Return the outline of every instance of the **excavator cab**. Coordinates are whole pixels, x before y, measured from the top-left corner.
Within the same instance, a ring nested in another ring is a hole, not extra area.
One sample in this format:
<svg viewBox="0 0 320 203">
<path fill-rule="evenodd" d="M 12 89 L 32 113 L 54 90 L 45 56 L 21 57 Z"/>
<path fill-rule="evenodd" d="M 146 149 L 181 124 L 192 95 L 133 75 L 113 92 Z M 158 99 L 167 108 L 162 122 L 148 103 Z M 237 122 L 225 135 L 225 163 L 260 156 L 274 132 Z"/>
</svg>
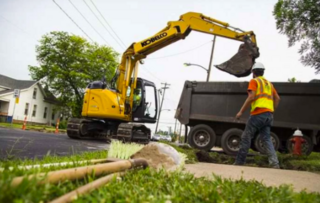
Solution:
<svg viewBox="0 0 320 203">
<path fill-rule="evenodd" d="M 155 123 L 157 118 L 158 102 L 156 87 L 154 83 L 147 80 L 141 78 L 137 78 L 137 83 L 136 87 L 133 91 L 133 99 L 132 118 L 133 123 L 134 122 L 145 123 Z M 127 95 L 130 95 L 130 89 L 128 89 Z"/>
</svg>

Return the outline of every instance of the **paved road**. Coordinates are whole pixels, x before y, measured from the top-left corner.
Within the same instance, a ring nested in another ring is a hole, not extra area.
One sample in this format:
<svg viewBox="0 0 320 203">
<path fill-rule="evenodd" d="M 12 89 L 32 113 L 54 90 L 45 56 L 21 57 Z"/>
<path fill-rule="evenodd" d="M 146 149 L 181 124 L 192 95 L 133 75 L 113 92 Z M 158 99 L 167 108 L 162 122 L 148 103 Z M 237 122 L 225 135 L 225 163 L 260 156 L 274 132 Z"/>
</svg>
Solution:
<svg viewBox="0 0 320 203">
<path fill-rule="evenodd" d="M 32 158 L 36 157 L 40 158 L 45 156 L 49 151 L 51 155 L 54 154 L 62 156 L 71 154 L 76 153 L 80 153 L 86 151 L 90 151 L 103 150 L 108 149 L 109 145 L 103 140 L 77 140 L 71 139 L 66 135 L 45 133 L 30 131 L 26 131 L 14 129 L 2 128 L 0 126 L 0 159 L 4 159 L 8 153 L 17 157 L 22 158 L 29 157 L 27 158 Z"/>
</svg>

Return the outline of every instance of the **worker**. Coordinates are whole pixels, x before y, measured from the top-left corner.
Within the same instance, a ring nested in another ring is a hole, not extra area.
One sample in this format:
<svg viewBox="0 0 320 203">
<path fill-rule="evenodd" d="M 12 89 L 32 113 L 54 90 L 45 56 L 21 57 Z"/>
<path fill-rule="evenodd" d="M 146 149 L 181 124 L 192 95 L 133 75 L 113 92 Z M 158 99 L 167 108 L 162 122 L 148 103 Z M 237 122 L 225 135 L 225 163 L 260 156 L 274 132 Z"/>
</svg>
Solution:
<svg viewBox="0 0 320 203">
<path fill-rule="evenodd" d="M 138 88 L 134 90 L 133 101 L 133 110 L 134 112 L 139 105 L 140 105 L 141 101 L 141 90 Z"/>
<path fill-rule="evenodd" d="M 279 168 L 279 163 L 278 158 L 271 140 L 270 130 L 273 122 L 273 111 L 277 108 L 280 101 L 280 98 L 276 90 L 271 83 L 263 77 L 265 69 L 264 65 L 260 62 L 256 62 L 252 67 L 253 79 L 250 81 L 248 89 L 248 97 L 240 110 L 236 115 L 236 119 L 240 119 L 242 115 L 245 111 L 251 104 L 251 114 L 248 120 L 244 131 L 241 137 L 240 148 L 237 154 L 236 160 L 234 165 L 244 165 L 248 151 L 251 145 L 252 140 L 257 133 L 259 133 L 267 154 L 268 155 L 269 165 L 273 168 Z"/>
</svg>

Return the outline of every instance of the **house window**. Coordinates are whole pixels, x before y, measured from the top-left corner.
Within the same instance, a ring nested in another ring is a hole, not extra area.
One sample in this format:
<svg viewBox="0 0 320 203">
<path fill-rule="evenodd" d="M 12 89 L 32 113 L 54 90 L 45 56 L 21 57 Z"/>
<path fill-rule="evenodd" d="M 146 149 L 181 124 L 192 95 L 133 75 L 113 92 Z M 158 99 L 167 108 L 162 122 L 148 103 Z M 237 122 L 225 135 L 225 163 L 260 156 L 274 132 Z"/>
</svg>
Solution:
<svg viewBox="0 0 320 203">
<path fill-rule="evenodd" d="M 55 118 L 55 114 L 53 112 L 52 115 L 51 119 L 54 120 Z"/>
<path fill-rule="evenodd" d="M 25 108 L 24 115 L 26 115 L 27 117 L 29 108 L 29 103 L 26 103 Z"/>
<path fill-rule="evenodd" d="M 45 119 L 47 116 L 47 107 L 44 108 L 44 113 L 43 118 Z"/>
<path fill-rule="evenodd" d="M 37 88 L 34 88 L 33 95 L 33 99 L 36 99 L 37 93 Z"/>
<path fill-rule="evenodd" d="M 37 105 L 34 105 L 32 116 L 32 117 L 36 117 L 36 115 Z"/>
</svg>

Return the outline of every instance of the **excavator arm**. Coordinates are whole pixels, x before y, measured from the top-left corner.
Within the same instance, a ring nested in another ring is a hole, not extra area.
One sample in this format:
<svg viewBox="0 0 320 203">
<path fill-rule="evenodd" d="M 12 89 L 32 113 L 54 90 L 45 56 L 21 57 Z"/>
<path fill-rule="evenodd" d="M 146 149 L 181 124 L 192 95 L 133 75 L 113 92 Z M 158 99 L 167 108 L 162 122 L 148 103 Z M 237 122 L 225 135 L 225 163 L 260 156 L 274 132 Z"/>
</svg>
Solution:
<svg viewBox="0 0 320 203">
<path fill-rule="evenodd" d="M 152 123 L 156 122 L 156 113 L 151 116 L 147 110 L 152 102 L 155 102 L 155 108 L 157 108 L 156 89 L 154 83 L 149 81 L 137 78 L 138 72 L 138 65 L 150 54 L 179 40 L 188 36 L 191 31 L 195 31 L 218 36 L 238 41 L 243 42 L 240 47 L 238 53 L 225 63 L 215 66 L 221 70 L 227 72 L 235 76 L 240 77 L 250 74 L 251 69 L 255 59 L 259 56 L 255 35 L 252 31 L 246 32 L 231 26 L 227 23 L 211 18 L 199 13 L 190 12 L 180 16 L 180 20 L 168 22 L 166 27 L 154 35 L 142 41 L 134 43 L 126 50 L 122 56 L 120 64 L 111 82 L 111 87 L 106 88 L 105 81 L 94 81 L 87 86 L 82 109 L 82 119 L 73 118 L 68 121 L 67 133 L 70 138 L 99 137 L 107 135 L 123 141 L 149 141 L 151 132 L 146 126 L 139 124 L 129 124 L 126 122 L 141 122 Z M 143 91 L 139 107 L 134 109 L 133 95 L 137 85 L 138 80 L 139 88 Z M 146 100 L 152 98 L 152 92 L 153 90 L 154 100 Z"/>
<path fill-rule="evenodd" d="M 170 21 L 166 27 L 151 37 L 148 38 L 139 42 L 133 43 L 124 53 L 121 60 L 120 65 L 113 80 L 113 88 L 117 90 L 122 100 L 129 100 L 130 106 L 132 108 L 133 98 L 133 91 L 131 91 L 130 97 L 127 99 L 127 93 L 128 87 L 135 90 L 137 81 L 138 67 L 139 63 L 150 54 L 179 40 L 188 36 L 191 31 L 195 31 L 218 36 L 242 42 L 245 42 L 240 47 L 239 52 L 227 62 L 217 66 L 216 67 L 233 75 L 240 77 L 249 75 L 255 58 L 259 56 L 255 35 L 252 31 L 246 32 L 240 29 L 231 26 L 227 23 L 211 18 L 200 13 L 189 12 L 183 15 L 181 15 L 179 21 Z"/>
</svg>

